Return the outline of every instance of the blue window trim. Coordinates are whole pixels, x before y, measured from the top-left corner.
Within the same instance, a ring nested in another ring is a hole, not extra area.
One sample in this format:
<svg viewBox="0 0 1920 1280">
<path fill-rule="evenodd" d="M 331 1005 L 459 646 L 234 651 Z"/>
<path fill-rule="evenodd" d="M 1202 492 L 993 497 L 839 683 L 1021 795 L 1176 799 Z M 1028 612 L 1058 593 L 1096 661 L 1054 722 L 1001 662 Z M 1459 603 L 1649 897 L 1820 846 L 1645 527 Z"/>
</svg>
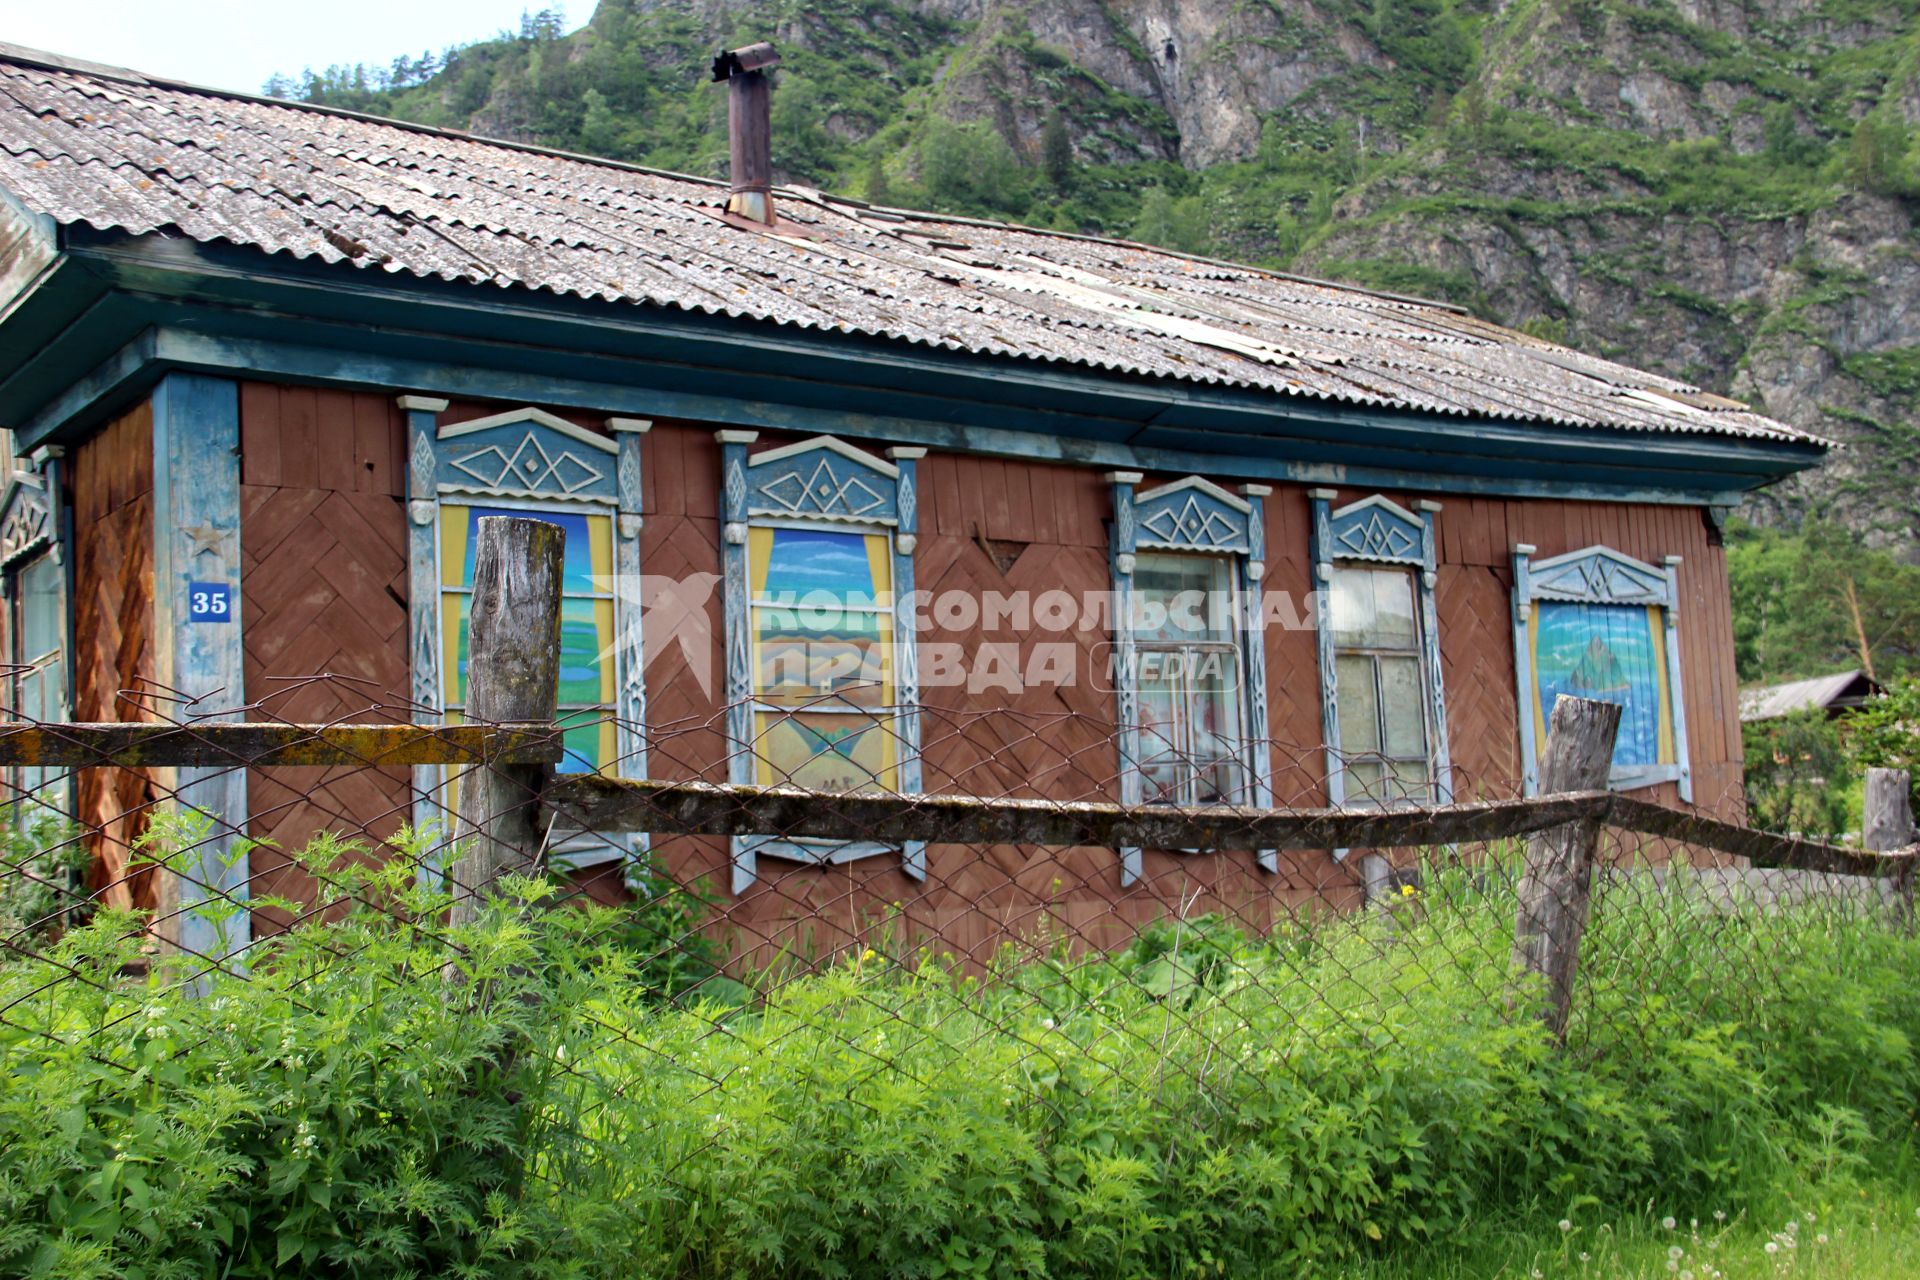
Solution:
<svg viewBox="0 0 1920 1280">
<path fill-rule="evenodd" d="M 1312 507 L 1312 556 L 1315 569 L 1316 625 L 1328 801 L 1336 808 L 1347 804 L 1341 754 L 1331 586 L 1335 565 L 1375 563 L 1402 565 L 1414 570 L 1421 621 L 1420 643 L 1435 803 L 1451 803 L 1454 797 L 1436 602 L 1438 501 L 1419 500 L 1412 511 L 1379 493 L 1334 509 L 1335 490 L 1314 488 L 1308 494 Z M 1336 849 L 1335 858 L 1343 860 L 1349 850 Z"/>
<path fill-rule="evenodd" d="M 442 499 L 465 504 L 504 500 L 537 517 L 541 509 L 575 509 L 613 516 L 616 775 L 643 779 L 647 770 L 642 601 L 638 598 L 643 495 L 642 442 L 652 423 L 645 418 L 606 418 L 609 435 L 603 436 L 533 406 L 518 408 L 457 425 L 441 426 L 438 419 L 450 402 L 438 397 L 403 395 L 396 400 L 408 417 L 409 647 L 414 723 L 435 724 L 442 720 L 442 625 L 439 515 Z M 635 885 L 647 837 L 628 833 L 595 833 L 591 837 L 557 838 L 552 853 L 555 864 L 578 869 L 621 859 Z M 428 798 L 444 782 L 442 768 L 415 765 L 412 817 L 416 829 L 445 824 L 445 812 Z"/>
<path fill-rule="evenodd" d="M 1536 694 L 1528 632 L 1535 600 L 1660 607 L 1676 759 L 1673 763 L 1612 770 L 1609 780 L 1610 789 L 1627 790 L 1676 781 L 1681 801 L 1692 804 L 1693 792 L 1677 624 L 1680 600 L 1678 573 L 1681 557 L 1668 555 L 1658 567 L 1599 544 L 1536 562 L 1534 546 L 1517 542 L 1513 548 L 1514 580 L 1512 618 L 1524 795 L 1539 795 L 1539 749 L 1532 710 Z"/>
<path fill-rule="evenodd" d="M 917 647 L 912 627 L 913 555 L 917 541 L 917 463 L 927 450 L 919 447 L 890 448 L 887 461 L 829 435 L 749 454 L 758 432 L 723 430 L 715 433 L 722 451 L 723 565 L 729 781 L 741 785 L 755 784 L 754 705 L 748 597 L 748 529 L 759 523 L 806 521 L 890 533 L 895 613 L 894 668 L 900 742 L 899 784 L 902 794 L 923 790 Z M 736 836 L 731 840 L 732 891 L 739 895 L 756 883 L 760 855 L 826 866 L 899 851 L 903 873 L 916 880 L 926 879 L 925 842 L 807 842 L 764 836 Z"/>
<path fill-rule="evenodd" d="M 1273 776 L 1266 663 L 1260 583 L 1265 573 L 1264 499 L 1272 491 L 1267 485 L 1242 485 L 1238 496 L 1202 477 L 1190 476 L 1137 493 L 1143 474 L 1118 470 L 1109 474 L 1114 515 L 1109 557 L 1113 588 L 1114 655 L 1120 802 L 1127 805 L 1144 804 L 1144 773 L 1140 764 L 1138 689 L 1134 678 L 1136 649 L 1132 626 L 1135 564 L 1139 550 L 1158 550 L 1231 556 L 1243 605 L 1236 623 L 1243 676 L 1241 759 L 1248 781 L 1247 803 L 1256 809 L 1271 807 Z M 1136 884 L 1144 874 L 1143 851 L 1137 846 L 1120 848 L 1122 887 Z M 1266 871 L 1278 871 L 1277 849 L 1256 850 L 1256 864 Z"/>
</svg>

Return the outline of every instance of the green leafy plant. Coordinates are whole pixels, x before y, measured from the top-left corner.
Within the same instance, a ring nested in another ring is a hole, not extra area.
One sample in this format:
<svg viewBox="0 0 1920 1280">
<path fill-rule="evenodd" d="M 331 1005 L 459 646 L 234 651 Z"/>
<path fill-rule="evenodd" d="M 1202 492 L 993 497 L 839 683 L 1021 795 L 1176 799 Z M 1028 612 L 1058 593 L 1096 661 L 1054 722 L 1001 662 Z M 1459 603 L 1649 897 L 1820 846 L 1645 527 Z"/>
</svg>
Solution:
<svg viewBox="0 0 1920 1280">
<path fill-rule="evenodd" d="M 82 877 L 90 859 L 79 837 L 79 828 L 55 810 L 30 800 L 0 806 L 0 937 L 21 948 L 37 947 L 90 916 L 92 907 L 83 890 Z"/>
<path fill-rule="evenodd" d="M 1625 864 L 1600 886 L 1566 1050 L 1557 1049 L 1515 995 L 1511 851 L 1427 866 L 1418 892 L 1393 911 L 1290 921 L 1257 938 L 1215 913 L 1153 925 L 1117 954 L 1086 953 L 1051 932 L 979 969 L 884 935 L 839 959 L 752 976 L 725 998 L 654 959 L 659 947 L 700 947 L 691 898 L 662 883 L 633 911 L 555 905 L 559 884 L 521 882 L 470 926 L 444 926 L 445 896 L 418 885 L 413 868 L 432 843 L 404 834 L 384 861 L 330 840 L 297 852 L 338 913 L 255 944 L 248 969 L 204 973 L 168 960 L 137 980 L 122 976 L 151 922 L 106 912 L 35 957 L 0 962 L 0 1276 L 350 1275 L 766 1277 L 1300 1275 L 1413 1257 L 1492 1220 L 1534 1232 L 1587 1205 L 1700 1204 L 1767 1214 L 1806 1169 L 1829 1181 L 1894 1175 L 1903 1168 L 1920 1090 L 1920 1011 L 1909 995 L 1920 942 L 1878 918 L 1819 904 L 1710 908 L 1683 868 L 1657 883 Z"/>
<path fill-rule="evenodd" d="M 1775 719 L 1742 724 L 1748 823 L 1758 829 L 1832 840 L 1857 827 L 1858 817 L 1858 769 L 1849 753 L 1840 722 L 1829 718 L 1823 708 L 1813 708 Z"/>
<path fill-rule="evenodd" d="M 1857 770 L 1873 767 L 1907 769 L 1914 787 L 1915 812 L 1920 814 L 1920 676 L 1912 676 L 1890 683 L 1885 695 L 1869 700 L 1849 724 L 1849 754 Z"/>
</svg>

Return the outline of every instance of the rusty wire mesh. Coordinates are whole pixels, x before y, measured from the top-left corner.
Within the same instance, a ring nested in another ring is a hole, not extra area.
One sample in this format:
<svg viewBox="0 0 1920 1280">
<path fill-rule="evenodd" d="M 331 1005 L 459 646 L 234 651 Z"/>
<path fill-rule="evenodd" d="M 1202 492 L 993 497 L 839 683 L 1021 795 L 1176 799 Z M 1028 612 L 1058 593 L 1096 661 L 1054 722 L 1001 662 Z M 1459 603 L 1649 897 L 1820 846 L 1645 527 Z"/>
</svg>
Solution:
<svg viewBox="0 0 1920 1280">
<path fill-rule="evenodd" d="M 797 841 L 759 849 L 751 883 L 734 884 L 736 837 L 569 828 L 555 810 L 549 813 L 540 900 L 518 911 L 578 914 L 568 945 L 603 958 L 626 987 L 609 1008 L 583 999 L 568 1033 L 542 1046 L 579 1108 L 575 1139 L 618 1149 L 690 1105 L 717 1117 L 703 1141 L 681 1136 L 657 1174 L 669 1180 L 725 1142 L 728 1106 L 805 1109 L 806 1092 L 764 1093 L 742 1024 L 813 1038 L 857 1059 L 866 1085 L 961 1062 L 988 1037 L 1061 1088 L 1140 1087 L 1138 1061 L 1155 1063 L 1152 1087 L 1215 1108 L 1288 1079 L 1351 1068 L 1318 1045 L 1397 1044 L 1420 1033 L 1415 1011 L 1438 1002 L 1499 1023 L 1524 1016 L 1528 989 L 1510 961 L 1525 836 L 1371 849 L 1278 849 L 1265 870 L 1255 849 L 1143 850 L 1138 881 L 1123 885 L 1123 854 L 1109 847 L 930 841 L 916 876 L 898 842 Z M 463 946 L 443 915 L 451 904 L 504 886 L 463 882 L 457 772 L 364 759 L 332 764 L 264 764 L 265 750 L 210 766 L 9 767 L 7 833 L 0 843 L 0 943 L 16 976 L 0 1009 L 6 1027 L 67 1042 L 102 1033 L 43 1016 L 45 997 L 72 982 L 122 991 L 116 1019 L 138 1019 L 143 991 L 244 980 L 277 964 L 287 939 L 351 918 L 404 933 L 423 951 L 456 966 Z M 1793 983 L 1803 938 L 1846 920 L 1869 928 L 1902 928 L 1901 881 L 1755 868 L 1675 839 L 1610 827 L 1603 832 L 1567 1042 L 1575 1051 L 1620 1053 L 1650 1026 L 1649 1007 L 1672 1002 L 1736 1025 L 1757 996 Z M 1072 804 L 1116 800 L 1122 760 L 1111 724 L 1080 716 L 918 709 L 922 793 Z M 123 693 L 124 718 L 196 729 L 214 721 L 315 727 L 302 710 L 331 704 L 330 725 L 407 724 L 423 710 L 345 676 L 290 679 L 247 707 L 197 705 L 152 687 Z M 644 728 L 647 776 L 725 785 L 745 750 L 755 784 L 793 783 L 793 760 L 729 741 L 724 715 Z M 799 761 L 806 777 L 827 757 L 849 793 L 885 792 L 897 785 L 904 747 L 894 708 L 868 725 L 889 740 L 881 772 L 860 771 L 858 751 L 825 739 Z M 1273 808 L 1303 810 L 1325 803 L 1324 745 L 1271 743 Z M 111 974 L 79 961 L 65 942 L 104 919 L 126 943 Z M 248 818 L 178 817 L 220 779 L 242 781 Z M 397 866 L 440 897 L 413 900 L 368 869 Z M 436 991 L 447 977 L 436 962 L 385 977 Z M 1459 797 L 1507 799 L 1493 781 L 1456 778 Z M 1220 760 L 1158 752 L 1166 768 L 1204 772 Z M 1350 798 L 1352 808 L 1407 806 L 1404 794 Z M 578 780 L 565 763 L 539 785 L 556 794 Z M 945 993 L 933 1006 L 902 998 L 932 981 Z M 90 742 L 85 726 L 45 726 L 59 740 Z M 839 796 L 821 790 L 807 803 L 831 809 Z M 674 1023 L 636 1021 L 636 1007 Z M 597 730 L 595 719 L 553 731 Z"/>
</svg>

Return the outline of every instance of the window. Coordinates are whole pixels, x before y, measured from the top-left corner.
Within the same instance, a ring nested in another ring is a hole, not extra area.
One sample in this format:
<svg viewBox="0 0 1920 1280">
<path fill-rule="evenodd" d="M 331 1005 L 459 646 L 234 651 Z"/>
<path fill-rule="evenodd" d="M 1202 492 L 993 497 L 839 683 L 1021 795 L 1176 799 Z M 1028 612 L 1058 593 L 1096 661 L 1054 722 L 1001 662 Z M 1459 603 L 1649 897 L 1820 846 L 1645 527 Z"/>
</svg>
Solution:
<svg viewBox="0 0 1920 1280">
<path fill-rule="evenodd" d="M 1245 751 L 1241 709 L 1241 660 L 1234 622 L 1238 614 L 1231 561 L 1219 556 L 1144 553 L 1137 556 L 1134 574 L 1134 638 L 1139 696 L 1139 756 L 1146 802 L 1177 804 L 1236 803 L 1242 801 Z"/>
<path fill-rule="evenodd" d="M 1525 792 L 1538 793 L 1538 762 L 1554 700 L 1563 694 L 1618 703 L 1623 709 L 1609 784 L 1624 789 L 1676 781 L 1682 801 L 1692 802 L 1677 635 L 1678 556 L 1657 567 L 1599 546 L 1535 562 L 1530 545 L 1515 546 L 1514 624 Z"/>
<path fill-rule="evenodd" d="M 65 572 L 54 536 L 56 525 L 53 501 L 59 479 L 50 470 L 58 464 L 50 459 L 44 465 L 50 473 L 15 472 L 0 502 L 0 554 L 6 597 L 9 677 L 5 696 L 16 719 L 59 723 L 68 719 L 67 618 Z M 65 810 L 68 770 L 25 765 L 13 771 L 9 781 L 16 790 L 8 799 L 37 796 L 53 808 Z"/>
<path fill-rule="evenodd" d="M 409 422 L 410 638 L 413 695 L 418 723 L 458 722 L 466 710 L 468 631 L 479 519 L 494 516 L 532 517 L 560 525 L 564 536 L 558 714 L 565 727 L 562 772 L 608 772 L 630 777 L 645 776 L 643 652 L 638 594 L 642 440 L 649 422 L 611 417 L 606 436 L 530 406 L 451 426 L 439 423 L 445 400 L 402 395 Z M 547 852 L 555 865 L 580 867 L 627 857 L 638 842 L 628 836 L 555 831 Z M 424 798 L 415 805 L 415 825 L 444 825 L 455 800 L 440 766 L 419 766 L 414 787 Z"/>
<path fill-rule="evenodd" d="M 723 537 L 730 782 L 836 791 L 918 792 L 921 785 L 915 649 L 901 606 L 913 589 L 918 448 L 893 448 L 887 461 L 828 436 L 748 454 L 755 432 L 722 431 Z M 757 880 L 761 856 L 821 865 L 899 853 L 903 872 L 917 879 L 925 876 L 924 843 L 736 837 L 732 847 L 734 892 L 743 892 Z"/>
<path fill-rule="evenodd" d="M 462 720 L 466 701 L 468 629 L 479 519 L 496 516 L 532 517 L 559 525 L 564 533 L 558 716 L 565 726 L 565 754 L 557 772 L 595 772 L 609 766 L 619 755 L 615 739 L 615 652 L 611 514 L 533 505 L 506 507 L 444 502 L 440 507 L 443 706 L 448 724 Z"/>
<path fill-rule="evenodd" d="M 1116 623 L 1113 664 L 1117 711 L 1121 803 L 1228 804 L 1265 807 L 1271 802 L 1271 772 L 1262 616 L 1256 597 L 1264 568 L 1263 486 L 1249 485 L 1238 496 L 1198 476 L 1136 492 L 1141 473 L 1111 472 L 1115 515 L 1112 546 Z M 1122 848 L 1122 885 L 1133 884 L 1144 873 L 1141 849 Z M 1255 851 L 1260 866 L 1277 870 L 1276 851 Z"/>
<path fill-rule="evenodd" d="M 1384 803 L 1427 800 L 1431 794 L 1431 757 L 1414 574 L 1410 570 L 1335 565 L 1331 582 L 1335 683 L 1345 798 L 1350 802 L 1363 798 Z"/>
<path fill-rule="evenodd" d="M 1335 806 L 1446 802 L 1450 797 L 1445 708 L 1440 671 L 1435 598 L 1437 559 L 1434 523 L 1440 504 L 1420 501 L 1417 513 L 1378 494 L 1335 509 L 1333 490 L 1310 490 L 1318 597 L 1319 656 L 1329 798 Z"/>
<path fill-rule="evenodd" d="M 754 681 L 754 756 L 758 783 L 834 791 L 897 790 L 898 752 L 890 714 L 895 702 L 894 630 L 890 539 L 884 531 L 796 526 L 752 527 L 748 541 Z"/>
</svg>

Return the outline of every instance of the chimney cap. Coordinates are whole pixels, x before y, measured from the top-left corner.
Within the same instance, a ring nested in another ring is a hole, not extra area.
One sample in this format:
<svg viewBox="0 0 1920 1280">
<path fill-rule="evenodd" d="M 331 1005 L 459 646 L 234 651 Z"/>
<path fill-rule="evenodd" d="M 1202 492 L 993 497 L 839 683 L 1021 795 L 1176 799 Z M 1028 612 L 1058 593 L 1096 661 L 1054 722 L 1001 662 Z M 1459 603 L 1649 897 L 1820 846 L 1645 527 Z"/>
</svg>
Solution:
<svg viewBox="0 0 1920 1280">
<path fill-rule="evenodd" d="M 770 42 L 760 42 L 730 51 L 723 50 L 716 55 L 712 64 L 712 81 L 717 82 L 725 81 L 736 75 L 763 69 L 777 64 L 780 59 L 778 52 Z"/>
</svg>

